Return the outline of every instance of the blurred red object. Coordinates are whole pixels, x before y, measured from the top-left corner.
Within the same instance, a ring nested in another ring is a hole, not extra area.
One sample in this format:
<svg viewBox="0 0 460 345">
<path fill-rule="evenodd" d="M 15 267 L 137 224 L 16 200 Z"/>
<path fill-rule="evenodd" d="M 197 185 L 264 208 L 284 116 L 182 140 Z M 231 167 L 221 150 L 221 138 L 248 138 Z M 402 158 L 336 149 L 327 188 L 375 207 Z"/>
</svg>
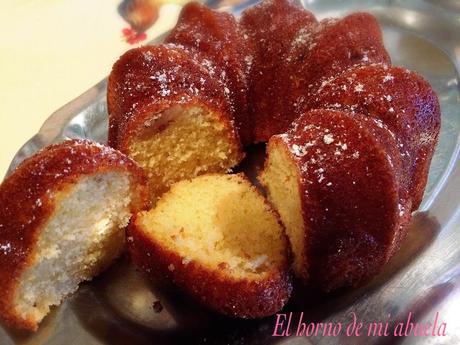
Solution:
<svg viewBox="0 0 460 345">
<path fill-rule="evenodd" d="M 131 44 L 135 44 L 146 39 L 147 37 L 146 33 L 143 32 L 139 33 L 132 28 L 124 28 L 122 31 L 123 36 L 127 43 Z"/>
<path fill-rule="evenodd" d="M 160 5 L 158 0 L 123 0 L 121 4 L 119 5 L 118 10 L 123 19 L 127 21 L 135 32 L 139 34 L 144 32 L 154 24 L 158 18 Z"/>
</svg>

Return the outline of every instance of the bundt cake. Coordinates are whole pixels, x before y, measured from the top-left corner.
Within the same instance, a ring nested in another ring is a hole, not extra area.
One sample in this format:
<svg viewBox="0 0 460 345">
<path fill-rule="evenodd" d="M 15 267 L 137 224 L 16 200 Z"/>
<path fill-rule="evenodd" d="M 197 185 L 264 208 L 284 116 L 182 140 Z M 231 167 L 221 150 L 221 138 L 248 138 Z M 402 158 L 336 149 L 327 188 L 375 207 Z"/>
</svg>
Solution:
<svg viewBox="0 0 460 345">
<path fill-rule="evenodd" d="M 309 111 L 297 119 L 286 133 L 273 136 L 268 143 L 267 158 L 260 180 L 267 190 L 269 198 L 280 214 L 294 253 L 294 269 L 298 277 L 318 285 L 328 291 L 344 285 L 355 285 L 375 274 L 394 252 L 399 243 L 399 232 L 405 230 L 410 214 L 410 209 L 406 207 L 405 190 L 400 181 L 405 177 L 397 144 L 389 131 L 373 118 L 336 111 L 322 109 Z"/>
<path fill-rule="evenodd" d="M 195 3 L 185 6 L 177 24 L 165 41 L 175 45 L 139 49 L 129 52 L 116 63 L 109 80 L 108 95 L 110 118 L 110 142 L 147 168 L 156 197 L 165 192 L 171 183 L 211 171 L 223 171 L 237 164 L 242 158 L 241 148 L 251 143 L 269 141 L 267 161 L 261 179 L 287 230 L 294 253 L 294 271 L 303 280 L 329 290 L 345 285 L 356 285 L 376 273 L 397 249 L 405 236 L 412 212 L 419 207 L 425 187 L 429 167 L 440 129 L 440 109 L 436 94 L 423 78 L 402 68 L 390 66 L 391 61 L 383 43 L 381 30 L 376 19 L 368 13 L 353 13 L 341 19 L 318 20 L 294 0 L 265 0 L 243 12 L 239 20 Z M 154 115 L 145 130 L 139 118 L 168 111 L 172 123 L 190 106 L 195 106 L 204 103 L 219 114 L 217 123 L 227 123 L 209 136 L 210 125 L 194 125 L 194 142 L 204 137 L 213 139 L 195 145 L 163 139 L 177 136 L 163 133 L 163 115 Z M 174 94 L 163 96 L 163 87 L 153 80 L 171 60 L 171 77 L 183 82 L 174 84 Z M 197 98 L 187 92 L 191 79 L 201 73 L 207 78 Z M 146 50 L 158 57 L 153 64 L 143 60 Z M 208 144 L 222 135 L 226 135 L 222 145 Z M 321 158 L 327 166 L 327 177 L 319 164 Z M 139 126 L 146 135 L 133 135 Z M 176 95 L 188 94 L 186 100 Z M 165 108 L 177 109 L 173 114 Z"/>
<path fill-rule="evenodd" d="M 193 59 L 188 51 L 173 45 L 148 46 L 128 51 L 114 65 L 108 81 L 109 145 L 128 155 L 144 168 L 149 177 L 152 201 L 156 200 L 174 182 L 208 172 L 226 172 L 239 163 L 244 156 L 238 135 L 234 127 L 229 103 L 224 90 L 217 80 L 210 75 L 209 71 Z"/>
<path fill-rule="evenodd" d="M 291 290 L 291 282 L 289 274 L 288 243 L 277 213 L 268 204 L 260 193 L 241 175 L 229 175 L 209 174 L 176 183 L 159 200 L 154 209 L 137 214 L 130 224 L 128 232 L 128 247 L 134 263 L 154 279 L 168 278 L 196 299 L 213 309 L 227 315 L 243 318 L 256 318 L 271 315 L 280 310 L 288 300 Z"/>
<path fill-rule="evenodd" d="M 88 280 L 102 270 L 120 254 L 124 247 L 125 239 L 124 229 L 132 214 L 148 207 L 147 179 L 142 170 L 129 158 L 117 151 L 88 141 L 75 141 L 49 146 L 24 162 L 0 185 L 0 318 L 8 324 L 17 328 L 36 330 L 39 323 L 49 311 L 51 306 L 60 304 L 63 298 L 75 291 L 81 281 Z"/>
</svg>

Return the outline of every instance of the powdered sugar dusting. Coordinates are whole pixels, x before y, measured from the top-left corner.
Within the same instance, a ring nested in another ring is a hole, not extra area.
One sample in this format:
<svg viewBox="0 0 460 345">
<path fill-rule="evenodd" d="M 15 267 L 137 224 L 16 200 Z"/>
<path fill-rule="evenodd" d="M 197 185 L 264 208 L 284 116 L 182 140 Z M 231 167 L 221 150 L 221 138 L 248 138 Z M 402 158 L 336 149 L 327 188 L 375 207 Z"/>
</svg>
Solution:
<svg viewBox="0 0 460 345">
<path fill-rule="evenodd" d="M 364 85 L 361 83 L 359 83 L 355 85 L 354 90 L 356 92 L 363 92 L 364 90 Z"/>
<path fill-rule="evenodd" d="M 316 143 L 316 141 L 310 141 L 312 142 L 308 142 L 302 145 L 292 144 L 294 145 L 290 146 L 291 152 L 298 157 L 302 157 L 307 154 L 308 150 L 308 148 L 314 146 Z"/>
<path fill-rule="evenodd" d="M 384 83 L 390 81 L 394 80 L 394 76 L 390 74 L 388 74 L 384 76 L 383 81 Z"/>
<path fill-rule="evenodd" d="M 8 243 L 1 243 L 0 246 L 0 253 L 3 253 L 1 254 L 6 255 L 11 252 L 12 248 L 12 247 L 11 243 L 7 242 Z"/>
<path fill-rule="evenodd" d="M 331 144 L 334 140 L 333 135 L 331 134 L 327 134 L 323 136 L 323 142 L 326 144 Z"/>
</svg>

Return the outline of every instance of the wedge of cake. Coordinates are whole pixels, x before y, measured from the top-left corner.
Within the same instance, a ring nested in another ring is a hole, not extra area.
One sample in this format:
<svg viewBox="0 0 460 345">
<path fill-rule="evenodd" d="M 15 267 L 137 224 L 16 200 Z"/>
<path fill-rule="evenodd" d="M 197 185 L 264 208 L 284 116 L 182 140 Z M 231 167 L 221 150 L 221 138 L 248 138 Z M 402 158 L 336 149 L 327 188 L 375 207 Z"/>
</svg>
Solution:
<svg viewBox="0 0 460 345">
<path fill-rule="evenodd" d="M 287 301 L 291 292 L 291 282 L 288 270 L 288 242 L 277 214 L 243 175 L 230 175 L 210 174 L 176 183 L 158 202 L 154 209 L 137 214 L 129 226 L 128 245 L 134 263 L 154 279 L 169 279 L 186 292 L 210 308 L 227 315 L 243 318 L 255 318 L 267 316 L 275 313 L 281 309 Z"/>
<path fill-rule="evenodd" d="M 235 128 L 229 102 L 221 85 L 213 78 L 205 67 L 193 60 L 191 54 L 178 46 L 170 45 L 159 45 L 133 49 L 125 53 L 114 65 L 108 81 L 107 97 L 109 117 L 109 145 L 128 155 L 144 168 L 149 177 L 152 201 L 156 201 L 175 182 L 207 173 L 225 173 L 239 163 L 244 156 L 238 134 Z"/>
<path fill-rule="evenodd" d="M 267 190 L 269 199 L 279 212 L 291 244 L 294 256 L 294 272 L 303 281 L 329 291 L 345 286 L 357 286 L 377 273 L 398 248 L 405 234 L 410 216 L 410 201 L 407 197 L 406 186 L 401 182 L 406 180 L 396 141 L 388 130 L 374 119 L 356 114 L 320 109 L 308 112 L 295 121 L 288 132 L 271 138 L 267 150 L 268 156 L 260 180 Z"/>
<path fill-rule="evenodd" d="M 104 269 L 123 251 L 125 243 L 125 228 L 132 214 L 149 206 L 147 201 L 146 177 L 141 169 L 130 159 L 118 151 L 87 141 L 68 141 L 46 148 L 22 163 L 0 186 L 0 316 L 8 325 L 29 330 L 36 330 L 38 325 L 53 305 L 59 305 L 64 298 L 76 290 L 80 282 L 90 279 Z"/>
</svg>

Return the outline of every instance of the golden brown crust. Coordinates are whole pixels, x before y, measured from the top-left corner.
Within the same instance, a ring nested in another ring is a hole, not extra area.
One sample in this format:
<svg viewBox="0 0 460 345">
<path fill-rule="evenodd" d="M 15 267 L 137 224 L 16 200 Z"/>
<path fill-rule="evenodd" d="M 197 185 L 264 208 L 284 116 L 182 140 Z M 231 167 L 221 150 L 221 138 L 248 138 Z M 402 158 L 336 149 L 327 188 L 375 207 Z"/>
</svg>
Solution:
<svg viewBox="0 0 460 345">
<path fill-rule="evenodd" d="M 229 142 L 233 143 L 234 149 L 242 159 L 243 154 L 238 135 L 233 125 L 229 104 L 222 88 L 206 69 L 195 61 L 188 52 L 174 45 L 160 45 L 158 46 L 147 46 L 133 49 L 122 55 L 114 65 L 108 81 L 107 96 L 109 119 L 109 145 L 116 148 L 125 153 L 129 153 L 130 142 L 136 139 L 137 135 L 144 129 L 153 125 L 161 118 L 163 111 L 175 105 L 192 106 L 190 105 L 204 106 L 218 115 L 220 120 L 227 128 Z"/>
<path fill-rule="evenodd" d="M 325 82 L 316 93 L 313 93 L 309 104 L 305 108 L 323 108 L 347 111 L 354 113 L 360 113 L 380 120 L 394 135 L 398 141 L 398 147 L 404 163 L 404 170 L 408 171 L 409 187 L 409 194 L 412 200 L 412 210 L 416 210 L 419 206 L 424 192 L 431 160 L 438 140 L 441 119 L 439 102 L 436 94 L 428 82 L 416 73 L 400 67 L 391 67 L 383 65 L 368 65 L 349 69 L 343 73 Z"/>
<path fill-rule="evenodd" d="M 287 114 L 301 114 L 307 110 L 302 105 L 310 101 L 311 94 L 315 91 L 329 78 L 337 75 L 353 66 L 363 66 L 371 64 L 390 64 L 391 60 L 384 46 L 381 28 L 376 18 L 369 13 L 357 12 L 341 18 L 326 18 L 310 30 L 299 30 L 298 35 L 288 54 L 288 62 L 279 74 L 292 76 L 289 81 L 294 85 L 288 93 L 282 94 L 286 98 Z M 288 126 L 284 126 L 283 131 L 287 129 Z M 291 122 L 296 118 L 290 118 Z"/>
<path fill-rule="evenodd" d="M 300 195 L 306 232 L 305 239 L 306 264 L 309 270 L 308 282 L 327 290 L 349 285 L 356 285 L 377 273 L 393 253 L 401 238 L 400 232 L 407 228 L 406 218 L 410 213 L 410 207 L 406 207 L 405 215 L 400 215 L 401 210 L 398 206 L 402 202 L 400 180 L 403 175 L 399 153 L 396 144 L 392 137 L 376 124 L 362 117 L 354 116 L 341 112 L 326 110 L 315 110 L 305 114 L 295 121 L 287 134 L 275 136 L 270 139 L 268 152 L 279 145 L 288 148 L 292 161 L 298 168 Z M 306 273 L 301 278 L 307 281 Z"/>
<path fill-rule="evenodd" d="M 131 184 L 135 198 L 131 203 L 130 208 L 132 213 L 145 209 L 149 206 L 146 176 L 143 171 L 136 163 L 116 150 L 85 140 L 71 140 L 49 146 L 22 162 L 12 174 L 6 178 L 0 186 L 0 317 L 9 325 L 17 328 L 36 330 L 38 326 L 34 320 L 26 320 L 15 313 L 13 302 L 15 289 L 18 285 L 21 274 L 28 266 L 41 230 L 55 210 L 55 194 L 67 186 L 75 183 L 83 176 L 106 172 L 126 172 L 130 174 Z"/>
<path fill-rule="evenodd" d="M 282 0 L 265 1 L 245 11 L 240 22 L 253 42 L 255 52 L 253 66 L 249 77 L 250 87 L 250 98 L 255 124 L 255 142 L 266 141 L 273 135 L 286 131 L 292 121 L 298 117 L 297 106 L 305 102 L 308 91 L 317 89 L 323 80 L 355 65 L 364 65 L 374 63 L 390 63 L 390 58 L 385 49 L 379 24 L 373 16 L 367 13 L 354 13 L 341 19 L 326 19 L 317 23 L 312 14 L 296 5 L 294 1 Z"/>
<path fill-rule="evenodd" d="M 139 215 L 135 215 L 128 226 L 128 235 L 127 246 L 134 264 L 138 267 L 153 280 L 167 280 L 171 281 L 188 294 L 209 308 L 230 316 L 242 318 L 259 318 L 271 315 L 280 310 L 289 299 L 292 289 L 291 275 L 289 266 L 291 255 L 288 243 L 287 237 L 283 236 L 286 246 L 286 253 L 284 262 L 278 267 L 272 269 L 267 276 L 260 280 L 236 278 L 225 274 L 224 271 L 212 270 L 193 260 L 187 260 L 178 253 L 164 246 L 147 233 L 139 223 Z M 277 212 L 270 207 L 274 215 L 279 219 Z"/>
<path fill-rule="evenodd" d="M 282 72 L 284 66 L 290 63 L 286 60 L 289 48 L 300 28 L 308 30 L 316 25 L 317 21 L 313 14 L 302 7 L 300 2 L 289 0 L 272 0 L 270 1 L 263 1 L 256 5 L 249 8 L 243 12 L 240 21 L 241 31 L 248 47 L 248 55 L 246 59 L 248 64 L 249 106 L 254 125 L 254 138 L 255 142 L 267 141 L 271 135 L 282 132 L 277 129 L 286 129 L 293 119 L 286 120 L 289 108 L 284 95 L 289 93 L 292 88 L 292 82 L 289 75 Z"/>
</svg>

